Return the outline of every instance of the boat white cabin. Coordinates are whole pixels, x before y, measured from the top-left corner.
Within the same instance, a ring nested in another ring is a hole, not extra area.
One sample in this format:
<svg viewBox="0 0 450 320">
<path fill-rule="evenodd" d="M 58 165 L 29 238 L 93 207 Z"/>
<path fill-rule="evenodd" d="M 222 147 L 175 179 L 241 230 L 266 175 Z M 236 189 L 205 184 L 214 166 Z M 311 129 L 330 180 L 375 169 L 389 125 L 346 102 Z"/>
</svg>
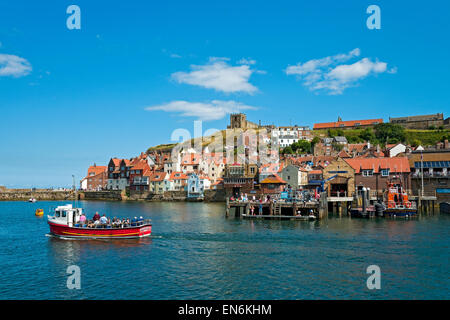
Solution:
<svg viewBox="0 0 450 320">
<path fill-rule="evenodd" d="M 83 209 L 81 208 L 73 208 L 71 203 L 63 206 L 59 206 L 55 209 L 54 214 L 53 216 L 48 215 L 48 221 L 57 224 L 66 225 L 70 227 L 72 227 L 80 221 L 80 217 L 83 213 Z"/>
</svg>

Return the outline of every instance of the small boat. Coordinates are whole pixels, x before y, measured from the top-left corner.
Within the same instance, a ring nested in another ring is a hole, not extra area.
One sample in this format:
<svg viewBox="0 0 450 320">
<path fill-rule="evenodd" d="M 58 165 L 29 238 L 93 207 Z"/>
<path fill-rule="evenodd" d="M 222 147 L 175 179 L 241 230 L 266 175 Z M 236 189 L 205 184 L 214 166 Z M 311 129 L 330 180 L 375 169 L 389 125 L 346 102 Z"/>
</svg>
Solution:
<svg viewBox="0 0 450 320">
<path fill-rule="evenodd" d="M 35 214 L 35 216 L 43 216 L 44 212 L 43 209 L 36 209 Z"/>
<path fill-rule="evenodd" d="M 37 200 L 34 198 L 30 198 L 28 201 L 28 202 L 35 203 Z"/>
<path fill-rule="evenodd" d="M 450 203 L 448 202 L 443 202 L 439 204 L 440 208 L 440 212 L 442 213 L 445 213 L 450 214 Z"/>
<path fill-rule="evenodd" d="M 63 206 L 59 206 L 56 208 L 53 216 L 48 215 L 48 222 L 50 229 L 50 233 L 55 236 L 65 238 L 92 239 L 129 239 L 145 237 L 151 235 L 152 227 L 151 221 L 149 219 L 137 221 L 132 221 L 129 226 L 116 227 L 111 225 L 99 225 L 95 227 L 89 227 L 80 223 L 80 218 L 83 213 L 83 208 L 73 208 L 71 204 Z"/>
<path fill-rule="evenodd" d="M 409 217 L 413 216 L 417 214 L 417 210 L 416 203 L 408 200 L 408 196 L 401 183 L 399 184 L 395 184 L 391 182 L 388 182 L 388 188 L 386 192 L 386 196 L 387 204 L 385 211 L 385 215 L 393 217 Z"/>
</svg>

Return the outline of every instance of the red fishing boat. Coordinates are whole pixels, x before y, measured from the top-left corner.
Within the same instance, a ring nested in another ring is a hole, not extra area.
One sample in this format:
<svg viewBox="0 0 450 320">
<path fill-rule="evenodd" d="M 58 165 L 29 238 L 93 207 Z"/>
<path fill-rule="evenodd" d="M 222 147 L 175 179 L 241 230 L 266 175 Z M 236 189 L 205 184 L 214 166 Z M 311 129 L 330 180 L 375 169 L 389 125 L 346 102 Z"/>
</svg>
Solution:
<svg viewBox="0 0 450 320">
<path fill-rule="evenodd" d="M 147 219 L 133 220 L 129 223 L 113 224 L 100 224 L 94 225 L 91 223 L 83 223 L 80 219 L 83 214 L 83 209 L 79 208 L 73 208 L 71 204 L 63 206 L 58 206 L 55 210 L 53 216 L 48 215 L 48 223 L 50 227 L 50 233 L 55 236 L 59 237 L 68 238 L 93 239 L 128 239 L 145 237 L 151 235 L 152 227 L 151 220 Z"/>
</svg>

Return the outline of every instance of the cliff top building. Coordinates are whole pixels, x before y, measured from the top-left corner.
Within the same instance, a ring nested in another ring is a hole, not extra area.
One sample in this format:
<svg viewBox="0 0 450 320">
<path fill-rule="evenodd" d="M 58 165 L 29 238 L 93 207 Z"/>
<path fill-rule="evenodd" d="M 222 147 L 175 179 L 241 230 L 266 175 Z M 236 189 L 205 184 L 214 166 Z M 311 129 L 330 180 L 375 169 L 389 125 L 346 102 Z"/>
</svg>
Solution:
<svg viewBox="0 0 450 320">
<path fill-rule="evenodd" d="M 327 129 L 351 129 L 363 127 L 372 127 L 376 125 L 376 124 L 383 123 L 383 119 L 378 119 L 358 120 L 354 120 L 344 121 L 339 117 L 338 116 L 338 121 L 334 122 L 322 123 L 315 123 L 313 127 L 313 130 Z"/>
<path fill-rule="evenodd" d="M 405 117 L 389 118 L 390 123 L 398 124 L 406 128 L 411 129 L 427 129 L 433 126 L 435 127 L 444 126 L 444 120 L 443 113 L 436 113 L 438 114 L 426 115 L 409 116 Z"/>
<path fill-rule="evenodd" d="M 238 113 L 236 114 L 230 114 L 230 125 L 226 127 L 228 128 L 226 129 L 251 129 L 251 128 L 255 129 L 259 127 L 259 125 L 255 123 L 248 121 L 247 122 L 246 114 L 242 113 Z"/>
</svg>

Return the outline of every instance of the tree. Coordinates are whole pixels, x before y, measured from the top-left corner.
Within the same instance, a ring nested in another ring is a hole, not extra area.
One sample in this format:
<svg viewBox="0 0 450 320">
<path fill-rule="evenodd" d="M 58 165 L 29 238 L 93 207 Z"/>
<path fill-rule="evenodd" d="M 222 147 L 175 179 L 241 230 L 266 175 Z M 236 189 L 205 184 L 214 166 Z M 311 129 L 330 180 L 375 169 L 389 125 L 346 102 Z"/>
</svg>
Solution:
<svg viewBox="0 0 450 320">
<path fill-rule="evenodd" d="M 306 153 L 310 153 L 311 151 L 311 143 L 305 140 L 299 140 L 298 142 L 294 142 L 291 146 L 292 150 L 295 152 Z"/>
<path fill-rule="evenodd" d="M 375 126 L 375 135 L 379 142 L 384 143 L 391 143 L 404 142 L 406 138 L 405 131 L 403 127 L 397 124 L 387 123 L 380 123 Z"/>
<path fill-rule="evenodd" d="M 363 129 L 359 135 L 359 137 L 365 141 L 370 141 L 373 143 L 377 142 L 376 141 L 376 137 L 375 134 L 371 128 L 365 128 L 367 129 Z"/>
<path fill-rule="evenodd" d="M 312 139 L 311 143 L 312 147 L 316 144 L 320 142 L 320 138 L 316 136 Z"/>
<path fill-rule="evenodd" d="M 291 147 L 289 146 L 288 146 L 284 148 L 282 152 L 284 154 L 292 154 L 294 153 Z"/>
</svg>

